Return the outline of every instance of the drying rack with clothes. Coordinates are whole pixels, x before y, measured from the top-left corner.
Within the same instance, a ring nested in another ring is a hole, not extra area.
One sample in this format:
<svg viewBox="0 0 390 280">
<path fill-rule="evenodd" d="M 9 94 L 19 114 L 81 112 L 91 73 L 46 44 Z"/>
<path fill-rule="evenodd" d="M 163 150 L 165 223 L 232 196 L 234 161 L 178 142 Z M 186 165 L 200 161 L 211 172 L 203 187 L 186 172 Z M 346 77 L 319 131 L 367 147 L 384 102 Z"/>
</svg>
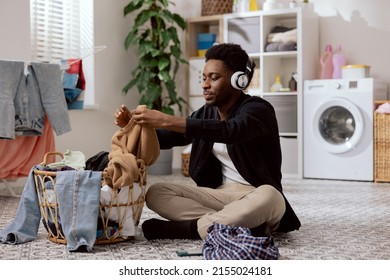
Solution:
<svg viewBox="0 0 390 280">
<path fill-rule="evenodd" d="M 89 57 L 107 48 L 107 46 L 98 46 L 91 48 L 85 48 L 80 50 L 86 54 L 79 58 L 75 58 L 63 59 L 59 62 L 61 68 L 63 72 L 63 80 L 64 92 L 69 111 L 70 110 L 77 109 L 84 109 L 84 95 L 86 87 L 86 80 L 84 74 L 83 65 L 83 61 Z"/>
<path fill-rule="evenodd" d="M 39 163 L 46 153 L 55 150 L 54 130 L 58 136 L 71 131 L 68 111 L 70 106 L 79 107 L 79 101 L 81 93 L 85 88 L 85 81 L 82 71 L 82 60 L 107 48 L 104 45 L 96 47 L 83 49 L 84 54 L 81 58 L 67 59 L 56 62 L 48 63 L 12 60 L 0 60 L 0 112 L 1 116 L 0 131 L 0 181 L 12 195 L 16 195 L 10 184 L 10 179 L 16 179 L 20 177 L 27 177 L 29 171 L 34 165 Z M 78 83 L 68 87 L 68 97 L 73 95 L 73 98 L 64 98 L 65 83 L 70 81 L 64 79 L 65 72 L 75 80 L 76 75 Z"/>
<path fill-rule="evenodd" d="M 5 60 L 0 60 L 0 112 L 1 116 L 0 129 L 0 178 L 9 190 L 10 187 L 6 179 L 27 176 L 28 170 L 42 158 L 42 153 L 54 148 L 54 140 L 53 129 L 58 136 L 71 131 L 69 115 L 65 100 L 61 77 L 62 73 L 58 64 Z"/>
</svg>

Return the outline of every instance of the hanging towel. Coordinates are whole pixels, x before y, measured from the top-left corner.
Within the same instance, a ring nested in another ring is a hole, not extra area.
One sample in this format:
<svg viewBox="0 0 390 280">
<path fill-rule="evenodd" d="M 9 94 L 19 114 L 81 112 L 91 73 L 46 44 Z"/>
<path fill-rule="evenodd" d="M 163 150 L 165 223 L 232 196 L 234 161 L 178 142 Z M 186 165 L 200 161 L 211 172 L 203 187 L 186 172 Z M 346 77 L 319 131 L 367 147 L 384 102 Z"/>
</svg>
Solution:
<svg viewBox="0 0 390 280">
<path fill-rule="evenodd" d="M 7 178 L 27 177 L 32 167 L 42 161 L 46 153 L 51 152 L 55 150 L 55 142 L 54 133 L 50 123 L 45 116 L 43 135 L 41 136 L 31 136 L 27 137 L 23 136 L 16 136 L 15 140 L 9 141 L 11 140 L 0 139 L 0 179 L 4 178 L 9 179 Z M 51 159 L 47 162 L 52 162 L 52 157 Z"/>
</svg>

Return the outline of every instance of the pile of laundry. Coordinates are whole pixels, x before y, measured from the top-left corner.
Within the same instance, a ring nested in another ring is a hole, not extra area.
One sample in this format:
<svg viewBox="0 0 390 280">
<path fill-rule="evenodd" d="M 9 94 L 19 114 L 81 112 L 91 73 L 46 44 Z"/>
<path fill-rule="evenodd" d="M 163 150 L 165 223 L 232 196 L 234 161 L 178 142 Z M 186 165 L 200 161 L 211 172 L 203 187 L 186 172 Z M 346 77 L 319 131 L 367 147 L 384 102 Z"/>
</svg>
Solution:
<svg viewBox="0 0 390 280">
<path fill-rule="evenodd" d="M 121 128 L 112 136 L 111 152 L 101 152 L 86 161 L 83 152 L 66 150 L 61 161 L 36 165 L 30 171 L 20 201 L 15 218 L 10 224 L 0 231 L 0 242 L 14 245 L 32 241 L 37 237 L 39 225 L 41 218 L 46 229 L 55 236 L 64 237 L 69 251 L 85 251 L 92 252 L 93 246 L 98 239 L 109 239 L 119 237 L 126 239 L 135 235 L 135 226 L 140 217 L 146 191 L 146 167 L 152 164 L 157 160 L 160 150 L 156 132 L 153 128 L 143 127 L 137 124 L 131 119 L 125 127 Z M 42 211 L 42 218 L 39 199 L 44 199 L 44 206 L 46 211 Z M 52 211 L 48 205 L 58 205 L 58 209 Z M 35 180 L 40 173 L 44 173 L 40 180 Z M 52 178 L 48 172 L 56 173 Z M 139 167 L 138 163 L 144 167 Z M 52 180 L 47 180 L 50 176 Z"/>
<path fill-rule="evenodd" d="M 378 107 L 375 111 L 375 112 L 380 113 L 389 114 L 390 112 L 390 103 L 388 102 L 386 102 L 382 104 L 378 106 Z"/>
</svg>

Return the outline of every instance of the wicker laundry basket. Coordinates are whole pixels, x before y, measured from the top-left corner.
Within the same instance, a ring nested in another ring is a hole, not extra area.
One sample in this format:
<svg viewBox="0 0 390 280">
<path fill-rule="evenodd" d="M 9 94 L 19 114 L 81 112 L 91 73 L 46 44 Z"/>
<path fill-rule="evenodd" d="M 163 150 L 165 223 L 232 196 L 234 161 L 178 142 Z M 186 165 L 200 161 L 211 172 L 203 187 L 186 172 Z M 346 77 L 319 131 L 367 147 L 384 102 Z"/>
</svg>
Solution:
<svg viewBox="0 0 390 280">
<path fill-rule="evenodd" d="M 140 175 L 136 183 L 140 188 L 136 195 L 131 186 L 129 189 L 127 203 L 119 202 L 118 190 L 113 189 L 110 203 L 104 204 L 100 203 L 99 216 L 99 222 L 102 226 L 101 233 L 96 239 L 95 244 L 108 244 L 121 242 L 133 239 L 134 235 L 124 238 L 122 233 L 122 229 L 125 222 L 125 217 L 128 217 L 128 211 L 132 211 L 132 217 L 136 227 L 139 223 L 144 204 L 146 191 L 146 166 L 143 160 L 137 160 Z M 66 239 L 62 232 L 56 191 L 56 178 L 57 172 L 38 170 L 34 170 L 34 181 L 38 197 L 42 221 L 47 229 L 49 240 L 56 243 L 65 244 L 67 243 Z M 112 221 L 106 213 L 114 209 L 116 210 L 117 216 L 115 219 L 117 227 L 113 234 L 112 227 Z M 48 156 L 59 156 L 63 158 L 63 154 L 59 152 L 52 152 L 45 154 L 44 159 L 41 165 L 46 167 Z M 50 221 L 50 226 L 48 226 Z"/>
<path fill-rule="evenodd" d="M 375 182 L 390 182 L 390 114 L 374 112 L 374 147 L 375 177 Z"/>
<path fill-rule="evenodd" d="M 189 163 L 191 154 L 189 153 L 182 153 L 181 158 L 182 156 L 182 175 L 186 177 L 189 177 Z"/>
<path fill-rule="evenodd" d="M 221 14 L 230 13 L 232 12 L 233 4 L 233 0 L 202 0 L 202 7 L 201 14 L 202 16 L 213 15 Z"/>
</svg>

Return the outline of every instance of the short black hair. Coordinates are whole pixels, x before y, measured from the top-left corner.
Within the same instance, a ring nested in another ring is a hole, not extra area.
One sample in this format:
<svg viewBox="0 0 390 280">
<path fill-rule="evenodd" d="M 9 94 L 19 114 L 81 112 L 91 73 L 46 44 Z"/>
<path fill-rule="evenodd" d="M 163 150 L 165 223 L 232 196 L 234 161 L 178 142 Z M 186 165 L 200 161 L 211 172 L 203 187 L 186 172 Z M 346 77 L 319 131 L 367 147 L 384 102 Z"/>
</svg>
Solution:
<svg viewBox="0 0 390 280">
<path fill-rule="evenodd" d="M 248 77 L 248 82 L 252 81 L 254 66 L 255 68 L 255 64 L 253 61 L 248 55 L 245 50 L 243 50 L 241 46 L 237 44 L 231 43 L 223 43 L 221 44 L 216 44 L 207 50 L 205 56 L 205 60 L 206 62 L 211 59 L 221 60 L 227 68 L 234 72 L 241 71 L 247 73 Z M 251 71 L 247 71 L 247 66 L 249 62 L 249 66 L 250 64 Z"/>
</svg>

